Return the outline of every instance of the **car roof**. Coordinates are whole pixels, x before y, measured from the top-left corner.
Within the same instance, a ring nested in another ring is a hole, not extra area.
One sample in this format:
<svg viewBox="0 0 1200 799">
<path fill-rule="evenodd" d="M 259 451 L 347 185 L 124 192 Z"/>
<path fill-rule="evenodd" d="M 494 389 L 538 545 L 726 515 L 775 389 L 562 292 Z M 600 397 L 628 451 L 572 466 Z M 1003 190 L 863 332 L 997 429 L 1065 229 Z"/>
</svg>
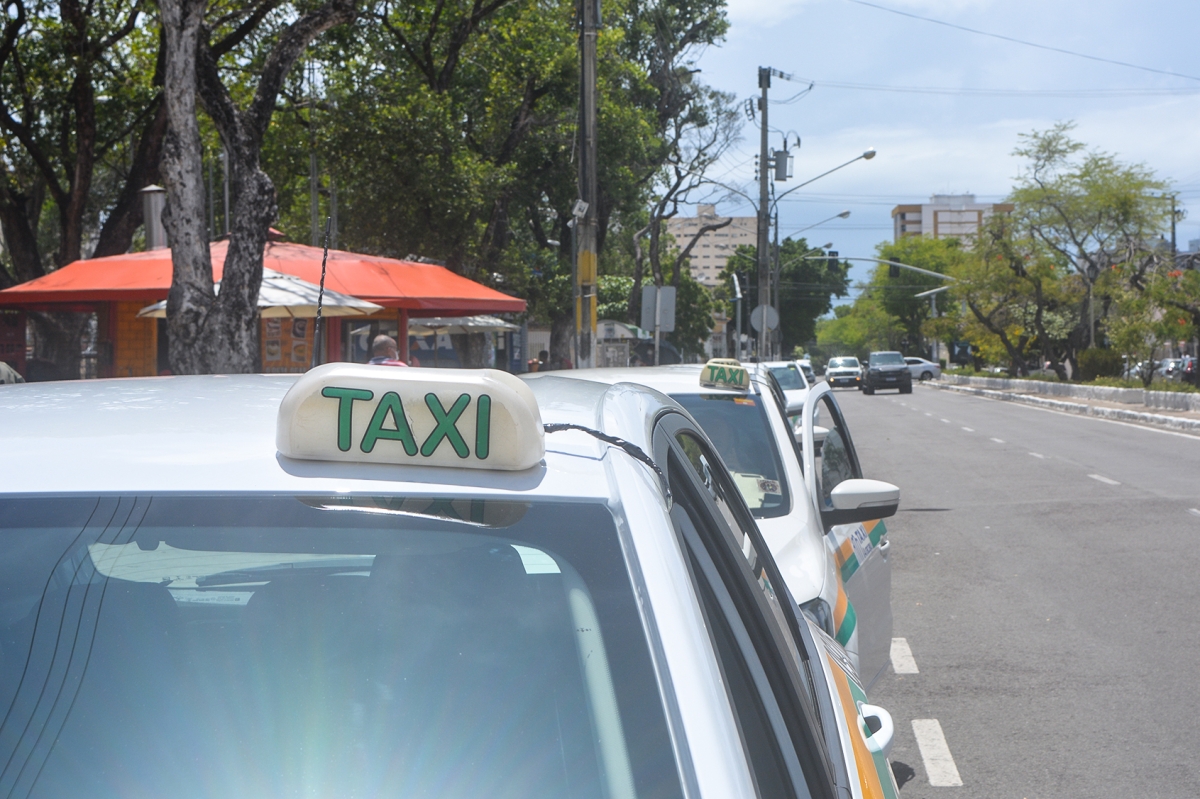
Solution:
<svg viewBox="0 0 1200 799">
<path fill-rule="evenodd" d="M 671 402 L 668 395 L 691 394 L 726 394 L 737 397 L 748 392 L 739 390 L 704 386 L 700 385 L 700 375 L 704 365 L 681 364 L 677 365 L 650 367 L 619 367 L 572 370 L 559 373 L 534 373 L 522 376 L 533 385 L 553 374 L 560 374 L 567 379 L 599 382 L 609 384 L 632 384 L 646 387 L 664 396 L 664 401 Z M 761 393 L 760 380 L 764 379 L 758 370 L 759 364 L 743 364 L 750 376 L 749 393 Z"/>
<path fill-rule="evenodd" d="M 0 494 L 303 492 L 370 492 L 512 494 L 574 499 L 610 497 L 603 461 L 611 447 L 584 433 L 571 431 L 547 434 L 545 461 L 528 470 L 508 472 L 417 466 L 294 460 L 280 456 L 276 448 L 276 417 L 281 401 L 297 375 L 227 375 L 48 382 L 0 386 L 0 449 L 6 456 L 0 464 Z M 654 419 L 674 403 L 661 395 L 633 385 L 613 385 L 555 378 L 531 384 L 544 423 L 577 424 L 607 432 L 647 448 Z"/>
</svg>

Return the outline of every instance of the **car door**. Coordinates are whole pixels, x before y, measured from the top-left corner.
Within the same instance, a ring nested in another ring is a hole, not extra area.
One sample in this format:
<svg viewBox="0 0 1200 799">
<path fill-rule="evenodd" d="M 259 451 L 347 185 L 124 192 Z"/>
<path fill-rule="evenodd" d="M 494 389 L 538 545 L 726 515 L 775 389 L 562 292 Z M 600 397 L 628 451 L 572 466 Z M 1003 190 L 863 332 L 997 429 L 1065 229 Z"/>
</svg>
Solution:
<svg viewBox="0 0 1200 799">
<path fill-rule="evenodd" d="M 889 658 L 892 631 L 890 546 L 885 523 L 880 519 L 862 523 L 826 526 L 826 543 L 832 552 L 855 618 L 860 677 L 868 690 L 886 667 Z M 847 426 L 834 397 L 827 387 L 816 387 L 809 392 L 803 413 L 802 454 L 807 492 L 819 517 L 822 511 L 833 508 L 829 493 L 843 480 L 864 477 Z"/>
<path fill-rule="evenodd" d="M 800 618 L 785 587 L 779 572 L 767 549 L 743 499 L 704 436 L 681 414 L 669 414 L 660 421 L 654 436 L 655 461 L 665 466 L 672 495 L 671 517 L 688 560 L 743 743 L 759 797 L 845 797 L 850 795 L 836 727 L 822 722 L 824 711 L 813 677 L 822 664 L 813 661 L 811 649 L 798 634 Z"/>
</svg>

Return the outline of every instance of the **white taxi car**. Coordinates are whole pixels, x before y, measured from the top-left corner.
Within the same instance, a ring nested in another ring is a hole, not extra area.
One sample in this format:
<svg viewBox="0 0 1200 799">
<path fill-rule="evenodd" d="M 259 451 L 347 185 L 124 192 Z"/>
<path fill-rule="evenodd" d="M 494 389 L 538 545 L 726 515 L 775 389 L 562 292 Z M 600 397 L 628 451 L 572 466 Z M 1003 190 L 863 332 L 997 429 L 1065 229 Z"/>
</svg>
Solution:
<svg viewBox="0 0 1200 799">
<path fill-rule="evenodd" d="M 307 797 L 554 798 L 897 797 L 886 756 L 894 728 L 886 711 L 868 704 L 841 647 L 799 614 L 751 516 L 702 432 L 670 399 L 639 387 L 548 378 L 530 385 L 501 372 L 330 365 L 292 376 L 174 377 L 0 387 L 0 644 L 0 791 L 19 797 L 173 797 L 179 799 Z"/>
<path fill-rule="evenodd" d="M 682 405 L 711 439 L 723 464 L 713 468 L 727 468 L 754 516 L 792 594 L 805 612 L 846 648 L 865 685 L 869 688 L 889 664 L 892 628 L 891 583 L 886 525 L 880 520 L 895 513 L 900 491 L 888 483 L 864 480 L 847 429 L 827 386 L 819 385 L 785 398 L 765 364 L 742 364 L 732 359 L 716 359 L 704 365 L 576 370 L 562 373 L 565 377 L 610 383 L 637 383 L 663 392 Z M 811 429 L 819 421 L 825 423 L 811 434 L 821 443 L 832 428 L 842 458 L 822 459 L 812 454 L 821 447 L 810 445 L 806 454 L 797 448 L 804 435 L 803 418 Z M 841 505 L 856 509 L 847 514 L 828 508 L 837 487 Z M 826 469 L 826 479 L 812 482 L 814 470 Z M 875 509 L 869 513 L 856 511 L 863 502 Z M 542 378 L 529 375 L 531 383 Z"/>
</svg>

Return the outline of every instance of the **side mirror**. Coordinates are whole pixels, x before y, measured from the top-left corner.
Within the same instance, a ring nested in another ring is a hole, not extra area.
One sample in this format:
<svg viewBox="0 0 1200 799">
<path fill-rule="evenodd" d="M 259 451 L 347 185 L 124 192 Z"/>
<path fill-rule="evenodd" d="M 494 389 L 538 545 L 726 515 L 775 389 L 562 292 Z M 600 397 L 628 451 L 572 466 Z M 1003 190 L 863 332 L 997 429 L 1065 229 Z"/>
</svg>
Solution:
<svg viewBox="0 0 1200 799">
<path fill-rule="evenodd" d="M 897 486 L 881 481 L 858 478 L 843 481 L 832 490 L 831 497 L 833 508 L 821 511 L 822 521 L 827 529 L 835 525 L 858 523 L 892 516 L 898 511 L 900 491 Z"/>
</svg>

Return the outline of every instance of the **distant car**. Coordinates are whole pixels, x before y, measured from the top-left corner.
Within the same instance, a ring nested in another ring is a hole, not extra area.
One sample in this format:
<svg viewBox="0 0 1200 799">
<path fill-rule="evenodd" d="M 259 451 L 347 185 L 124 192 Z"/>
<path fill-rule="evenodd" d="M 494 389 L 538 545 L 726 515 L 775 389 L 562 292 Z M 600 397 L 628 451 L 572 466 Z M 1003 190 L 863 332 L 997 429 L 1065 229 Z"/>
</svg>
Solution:
<svg viewBox="0 0 1200 799">
<path fill-rule="evenodd" d="M 862 386 L 863 370 L 858 358 L 852 357 L 837 357 L 830 360 L 827 365 L 824 377 L 831 387 L 850 386 L 858 388 Z"/>
<path fill-rule="evenodd" d="M 1155 374 L 1169 380 L 1178 380 L 1183 366 L 1183 358 L 1167 358 L 1160 362 Z"/>
<path fill-rule="evenodd" d="M 810 387 L 816 385 L 817 379 L 810 360 L 806 358 L 795 362 L 799 367 L 804 375 L 807 382 Z"/>
<path fill-rule="evenodd" d="M 862 392 L 868 396 L 881 389 L 898 389 L 900 393 L 911 393 L 913 379 L 907 363 L 901 353 L 892 351 L 871 352 L 863 379 Z"/>
<path fill-rule="evenodd" d="M 1185 356 L 1182 360 L 1181 366 L 1179 370 L 1179 377 L 1183 382 L 1188 383 L 1194 386 L 1198 384 L 1198 378 L 1200 378 L 1200 362 L 1195 356 Z"/>
<path fill-rule="evenodd" d="M 940 366 L 936 363 L 917 357 L 906 356 L 904 359 L 909 368 L 912 378 L 923 381 L 933 379 L 940 377 Z"/>
</svg>

